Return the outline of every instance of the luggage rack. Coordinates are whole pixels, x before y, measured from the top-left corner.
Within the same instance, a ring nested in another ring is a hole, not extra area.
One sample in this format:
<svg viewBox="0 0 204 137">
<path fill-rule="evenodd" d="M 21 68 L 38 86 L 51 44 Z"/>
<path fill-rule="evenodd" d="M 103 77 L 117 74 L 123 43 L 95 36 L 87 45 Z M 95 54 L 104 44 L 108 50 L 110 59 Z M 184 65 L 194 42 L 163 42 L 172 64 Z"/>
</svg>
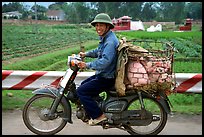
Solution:
<svg viewBox="0 0 204 137">
<path fill-rule="evenodd" d="M 170 62 L 171 67 L 168 70 L 167 74 L 172 76 L 172 83 L 166 82 L 161 83 L 157 81 L 158 82 L 151 82 L 148 84 L 140 86 L 132 86 L 132 88 L 129 84 L 129 88 L 127 85 L 127 89 L 132 90 L 130 89 L 135 89 L 135 91 L 142 90 L 149 93 L 158 93 L 158 91 L 161 91 L 170 92 L 165 94 L 168 94 L 173 93 L 176 86 L 175 81 L 175 76 L 173 72 L 174 54 L 173 42 L 169 42 L 154 40 L 146 40 L 132 39 L 125 42 L 130 43 L 133 45 L 138 46 L 139 46 L 143 48 L 148 51 L 129 51 L 128 54 L 128 60 L 134 60 L 132 61 L 142 62 L 142 61 L 154 63 L 160 62 L 164 63 L 166 62 Z M 153 77 L 153 75 L 158 73 L 159 72 L 148 72 L 147 70 L 147 73 L 149 77 Z M 142 73 L 136 72 L 133 74 L 140 74 Z M 162 74 L 163 73 L 160 73 L 160 78 Z"/>
</svg>

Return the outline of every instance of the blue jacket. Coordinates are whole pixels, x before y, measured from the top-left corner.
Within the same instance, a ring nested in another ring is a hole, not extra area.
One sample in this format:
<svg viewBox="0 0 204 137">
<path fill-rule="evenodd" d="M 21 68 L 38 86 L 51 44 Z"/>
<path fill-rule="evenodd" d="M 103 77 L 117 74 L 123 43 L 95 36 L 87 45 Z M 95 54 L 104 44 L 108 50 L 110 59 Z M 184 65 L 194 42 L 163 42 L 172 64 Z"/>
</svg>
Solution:
<svg viewBox="0 0 204 137">
<path fill-rule="evenodd" d="M 97 59 L 91 62 L 86 63 L 87 68 L 92 68 L 90 69 L 96 70 L 96 74 L 97 74 L 105 78 L 115 78 L 116 68 L 118 54 L 117 56 L 117 49 L 119 45 L 119 42 L 115 34 L 110 30 L 110 31 L 106 33 L 105 37 L 100 37 L 100 41 L 98 46 L 99 47 L 95 49 L 88 52 L 86 52 L 86 57 L 88 57 L 97 58 Z"/>
</svg>

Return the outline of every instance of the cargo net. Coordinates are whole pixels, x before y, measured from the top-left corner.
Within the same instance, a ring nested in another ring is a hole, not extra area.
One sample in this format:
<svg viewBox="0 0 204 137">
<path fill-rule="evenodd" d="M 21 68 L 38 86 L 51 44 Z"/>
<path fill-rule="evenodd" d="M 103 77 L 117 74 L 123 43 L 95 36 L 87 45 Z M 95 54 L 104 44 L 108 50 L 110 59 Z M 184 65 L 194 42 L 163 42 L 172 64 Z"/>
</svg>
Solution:
<svg viewBox="0 0 204 137">
<path fill-rule="evenodd" d="M 132 45 L 134 45 L 129 47 L 127 53 L 128 57 L 128 61 L 125 67 L 126 67 L 126 72 L 125 70 L 126 76 L 125 81 L 126 89 L 142 90 L 149 93 L 154 93 L 165 92 L 165 94 L 170 94 L 174 92 L 175 84 L 175 76 L 173 72 L 173 60 L 174 54 L 172 44 L 170 43 L 158 41 L 142 40 L 131 40 L 129 41 Z"/>
</svg>

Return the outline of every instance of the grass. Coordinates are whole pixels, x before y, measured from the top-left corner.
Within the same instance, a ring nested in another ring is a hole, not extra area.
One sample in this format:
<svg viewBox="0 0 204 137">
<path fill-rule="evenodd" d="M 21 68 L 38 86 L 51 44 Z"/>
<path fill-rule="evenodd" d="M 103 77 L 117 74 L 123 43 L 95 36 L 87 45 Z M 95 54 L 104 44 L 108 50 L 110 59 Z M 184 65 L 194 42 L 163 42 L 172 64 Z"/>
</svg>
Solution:
<svg viewBox="0 0 204 137">
<path fill-rule="evenodd" d="M 15 54 L 17 62 L 11 62 L 10 64 L 6 64 L 2 63 L 2 69 L 9 70 L 24 70 L 61 71 L 65 71 L 66 67 L 67 56 L 74 53 L 78 53 L 80 49 L 80 45 L 73 42 L 70 44 L 76 44 L 70 48 L 69 48 L 67 44 L 71 40 L 67 37 L 73 38 L 72 41 L 75 41 L 79 39 L 78 34 L 73 26 L 63 25 L 58 25 L 54 26 L 40 26 L 40 31 L 38 37 L 32 33 L 32 26 L 19 26 L 16 28 L 8 26 L 2 28 L 2 35 L 4 36 L 2 40 L 2 48 L 4 52 L 7 52 L 7 48 L 13 51 L 17 51 L 20 46 L 30 46 L 30 48 L 36 46 L 36 47 L 49 46 L 47 47 L 53 46 L 64 47 L 64 49 L 57 50 L 51 49 L 45 54 L 37 54 L 31 58 L 27 58 L 21 61 L 17 58 L 17 54 Z M 191 46 L 190 48 L 198 49 L 195 51 L 199 51 L 199 57 L 203 50 L 200 51 L 200 47 L 202 47 L 202 32 L 198 31 L 187 32 L 183 33 L 173 32 L 167 31 L 150 33 L 146 32 L 138 31 L 132 31 L 130 32 L 117 32 L 116 35 L 120 38 L 124 36 L 128 39 L 151 39 L 174 40 L 176 48 L 184 49 L 183 47 Z M 175 112 L 193 114 L 198 114 L 202 113 L 202 94 L 192 94 L 188 93 L 186 94 L 182 93 L 169 95 L 169 98 L 173 106 L 172 111 Z M 2 110 L 18 109 L 22 109 L 26 101 L 33 95 L 31 90 L 2 90 Z M 202 73 L 202 59 L 200 56 L 198 61 L 175 61 L 174 66 L 174 73 Z M 84 29 L 80 32 L 85 34 L 81 37 L 85 50 L 94 49 L 97 45 L 96 39 L 94 39 L 96 34 L 93 28 L 89 29 Z M 183 53 L 180 52 L 176 57 L 184 57 Z M 56 37 L 60 37 L 60 41 L 55 41 L 56 40 L 52 38 L 58 38 Z M 20 31 L 18 36 L 13 33 Z M 12 92 L 13 96 L 7 96 Z M 16 39 L 11 42 L 12 37 Z M 19 39 L 21 43 L 15 41 Z M 45 39 L 47 42 L 42 44 L 42 40 L 44 43 Z M 190 51 L 188 55 L 193 55 Z M 29 50 L 33 51 L 28 48 L 25 49 L 29 51 Z M 88 58 L 84 61 L 90 61 Z M 54 41 L 50 42 L 51 39 L 53 39 Z M 82 40 L 87 40 L 86 43 Z M 189 40 L 191 42 L 189 45 Z"/>
<path fill-rule="evenodd" d="M 65 63 L 66 65 L 67 56 L 70 55 L 79 53 L 80 49 L 80 45 L 77 45 L 76 43 L 75 47 L 65 49 L 57 51 L 53 51 L 49 53 L 40 55 L 32 58 L 26 59 L 28 60 L 19 61 L 16 63 L 14 63 L 6 65 L 2 64 L 2 69 L 5 70 L 45 70 L 43 71 L 59 70 L 54 68 L 58 68 L 60 66 L 66 67 Z M 97 46 L 96 41 L 89 41 L 84 43 L 81 45 L 86 45 L 85 48 L 87 50 L 91 49 Z"/>
<path fill-rule="evenodd" d="M 64 50 L 57 51 L 52 53 L 46 54 L 32 58 L 28 60 L 5 66 L 4 68 L 10 69 L 8 68 L 12 66 L 15 71 L 16 66 L 19 70 L 20 68 L 19 67 L 25 68 L 27 67 L 28 70 L 34 70 L 34 68 L 37 70 L 51 70 L 60 71 L 60 70 L 64 71 L 66 68 L 66 62 L 67 54 L 77 53 L 79 51 L 79 48 Z M 191 114 L 198 114 L 202 113 L 202 94 L 173 94 L 169 96 L 169 98 L 173 106 L 172 110 L 173 112 Z M 31 90 L 3 90 L 2 93 L 2 110 L 19 109 L 23 109 L 23 107 L 26 101 L 33 95 Z M 184 73 L 201 73 L 202 71 L 202 67 L 201 62 L 186 62 L 176 61 L 174 66 L 175 70 L 175 72 Z M 87 50 L 96 47 L 95 42 L 88 42 L 86 46 L 85 46 Z M 42 68 L 35 68 L 37 67 L 39 62 L 42 64 L 44 64 Z M 12 98 L 8 96 L 9 92 L 13 94 Z M 49 63 L 49 62 L 53 62 L 58 59 L 60 60 L 54 63 Z M 52 65 L 46 65 L 43 63 L 47 63 Z M 75 107 L 73 104 L 71 106 Z M 46 60 L 47 62 L 43 62 Z M 24 64 L 28 64 L 25 66 Z"/>
<path fill-rule="evenodd" d="M 174 72 L 177 73 L 202 73 L 202 63 L 201 61 L 193 62 L 176 61 L 174 63 Z"/>
<path fill-rule="evenodd" d="M 97 34 L 93 31 L 88 31 L 87 32 L 85 28 L 78 27 L 71 25 L 67 24 L 61 25 L 45 25 L 39 24 L 35 26 L 28 24 L 26 25 L 2 25 L 2 59 L 3 61 L 8 60 L 13 58 L 29 56 L 47 52 L 54 51 L 66 48 L 75 47 L 75 44 L 80 42 L 81 43 L 85 41 L 93 40 L 97 40 Z M 37 29 L 35 27 L 39 28 L 38 29 L 38 32 L 32 31 Z"/>
<path fill-rule="evenodd" d="M 6 110 L 19 109 L 19 108 L 22 109 L 26 101 L 33 95 L 31 90 L 3 90 L 2 93 L 2 110 Z M 9 96 L 9 94 L 11 94 L 14 96 Z"/>
<path fill-rule="evenodd" d="M 202 94 L 197 94 L 191 93 L 186 94 L 182 93 L 183 94 L 177 93 L 175 93 L 168 96 L 170 101 L 173 106 L 173 108 L 171 108 L 172 112 L 176 113 L 189 114 L 201 114 L 202 112 Z M 32 91 L 30 90 L 3 90 L 2 93 L 2 110 L 11 110 L 18 109 L 22 110 L 27 100 L 33 96 Z M 74 109 L 75 109 L 75 105 L 73 104 L 71 104 L 73 108 Z M 8 94 L 12 94 L 14 96 L 8 96 Z"/>
<path fill-rule="evenodd" d="M 128 39 L 136 39 L 134 38 L 139 39 L 167 39 L 178 38 L 182 38 L 187 39 L 185 38 L 192 39 L 194 41 L 196 39 L 198 39 L 201 40 L 197 42 L 201 43 L 202 41 L 202 32 L 195 31 L 185 32 L 165 32 L 167 31 L 159 32 L 153 32 L 155 33 L 149 32 L 140 31 L 134 32 L 136 31 L 132 31 L 128 32 L 117 32 L 116 34 L 121 38 L 125 36 Z"/>
<path fill-rule="evenodd" d="M 171 102 L 173 106 L 172 111 L 173 112 L 177 112 L 185 114 L 201 114 L 202 112 L 202 94 L 188 93 L 182 93 L 178 94 L 180 93 L 176 93 L 169 95 L 169 99 Z"/>
</svg>

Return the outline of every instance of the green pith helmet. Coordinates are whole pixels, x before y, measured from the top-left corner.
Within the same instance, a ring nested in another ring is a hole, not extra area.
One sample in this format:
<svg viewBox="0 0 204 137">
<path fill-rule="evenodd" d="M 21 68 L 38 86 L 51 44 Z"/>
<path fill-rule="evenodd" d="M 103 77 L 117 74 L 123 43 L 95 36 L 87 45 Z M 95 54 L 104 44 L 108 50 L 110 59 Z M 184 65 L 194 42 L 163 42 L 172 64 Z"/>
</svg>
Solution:
<svg viewBox="0 0 204 137">
<path fill-rule="evenodd" d="M 110 29 L 113 29 L 114 27 L 114 26 L 111 19 L 108 14 L 102 13 L 98 14 L 97 14 L 94 19 L 91 23 L 92 26 L 95 26 L 96 23 L 105 23 L 110 24 Z"/>
</svg>

